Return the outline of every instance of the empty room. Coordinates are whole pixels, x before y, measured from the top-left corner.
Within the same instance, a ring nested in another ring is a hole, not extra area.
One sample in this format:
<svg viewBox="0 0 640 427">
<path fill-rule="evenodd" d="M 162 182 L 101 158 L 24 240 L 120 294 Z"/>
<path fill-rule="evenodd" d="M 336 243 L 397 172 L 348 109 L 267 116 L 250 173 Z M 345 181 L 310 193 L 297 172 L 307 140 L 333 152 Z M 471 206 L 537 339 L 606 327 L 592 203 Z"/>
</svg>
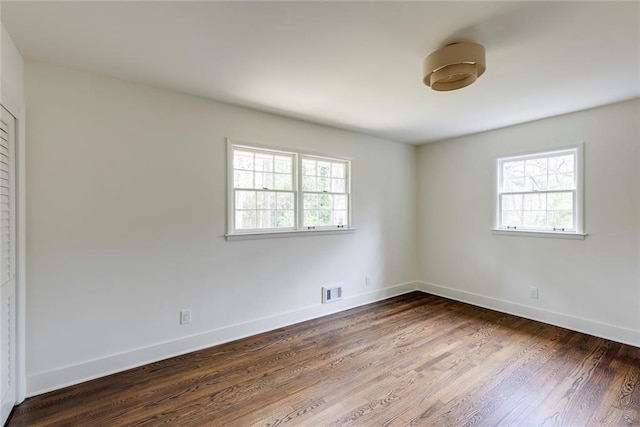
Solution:
<svg viewBox="0 0 640 427">
<path fill-rule="evenodd" d="M 0 424 L 11 426 L 409 426 L 581 426 L 640 425 L 640 1 L 23 1 L 1 0 L 0 103 Z"/>
</svg>

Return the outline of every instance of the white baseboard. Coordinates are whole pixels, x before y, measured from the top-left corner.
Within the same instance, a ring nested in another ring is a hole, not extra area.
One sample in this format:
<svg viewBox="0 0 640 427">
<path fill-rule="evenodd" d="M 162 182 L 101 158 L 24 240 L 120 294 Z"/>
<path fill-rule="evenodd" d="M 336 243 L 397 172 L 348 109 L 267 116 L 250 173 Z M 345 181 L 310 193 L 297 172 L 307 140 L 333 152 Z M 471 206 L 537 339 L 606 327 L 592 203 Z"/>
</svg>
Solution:
<svg viewBox="0 0 640 427">
<path fill-rule="evenodd" d="M 520 304 L 508 301 L 442 286 L 426 282 L 418 281 L 417 290 L 427 293 L 478 306 L 530 319 L 599 337 L 635 346 L 640 348 L 640 331 L 620 327 L 574 316 Z"/>
<path fill-rule="evenodd" d="M 640 348 L 640 331 L 622 328 L 616 326 L 490 297 L 420 281 L 402 284 L 348 297 L 331 304 L 319 304 L 185 337 L 100 358 L 44 372 L 32 374 L 27 377 L 27 397 L 33 396 L 165 359 L 209 347 L 353 308 L 417 290 L 423 292 L 522 317 L 635 346 Z"/>
<path fill-rule="evenodd" d="M 316 318 L 386 299 L 416 290 L 417 282 L 409 282 L 348 297 L 330 304 L 319 304 L 205 332 L 128 351 L 44 372 L 27 375 L 27 397 L 33 396 L 115 373 L 161 360 L 209 347 Z"/>
</svg>

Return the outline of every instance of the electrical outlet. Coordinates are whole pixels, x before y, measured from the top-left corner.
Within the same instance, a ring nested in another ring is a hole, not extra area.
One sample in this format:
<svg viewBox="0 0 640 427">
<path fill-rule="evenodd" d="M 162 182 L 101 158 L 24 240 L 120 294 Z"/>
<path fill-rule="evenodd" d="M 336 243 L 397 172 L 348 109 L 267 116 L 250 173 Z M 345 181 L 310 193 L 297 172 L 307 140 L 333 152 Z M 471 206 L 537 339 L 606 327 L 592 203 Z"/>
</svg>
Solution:
<svg viewBox="0 0 640 427">
<path fill-rule="evenodd" d="M 191 322 L 191 310 L 189 309 L 185 309 L 180 312 L 180 324 L 183 325 L 190 324 Z"/>
<path fill-rule="evenodd" d="M 371 282 L 371 281 L 369 276 L 365 276 L 365 286 L 370 286 Z"/>
<path fill-rule="evenodd" d="M 530 298 L 538 299 L 538 288 L 536 287 L 530 287 L 530 295 L 529 293 Z"/>
</svg>

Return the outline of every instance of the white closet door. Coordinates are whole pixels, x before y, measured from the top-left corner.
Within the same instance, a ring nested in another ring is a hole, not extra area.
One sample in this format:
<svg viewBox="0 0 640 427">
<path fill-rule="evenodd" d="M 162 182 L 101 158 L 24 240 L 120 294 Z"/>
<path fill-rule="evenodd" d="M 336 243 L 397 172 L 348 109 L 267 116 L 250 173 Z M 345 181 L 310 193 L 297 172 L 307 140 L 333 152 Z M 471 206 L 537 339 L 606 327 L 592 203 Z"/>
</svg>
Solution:
<svg viewBox="0 0 640 427">
<path fill-rule="evenodd" d="M 15 119 L 5 108 L 0 106 L 1 113 L 0 120 L 0 394 L 1 398 L 0 419 L 0 425 L 4 424 L 16 402 L 17 397 L 16 388 L 16 306 L 15 252 L 15 159 Z"/>
</svg>

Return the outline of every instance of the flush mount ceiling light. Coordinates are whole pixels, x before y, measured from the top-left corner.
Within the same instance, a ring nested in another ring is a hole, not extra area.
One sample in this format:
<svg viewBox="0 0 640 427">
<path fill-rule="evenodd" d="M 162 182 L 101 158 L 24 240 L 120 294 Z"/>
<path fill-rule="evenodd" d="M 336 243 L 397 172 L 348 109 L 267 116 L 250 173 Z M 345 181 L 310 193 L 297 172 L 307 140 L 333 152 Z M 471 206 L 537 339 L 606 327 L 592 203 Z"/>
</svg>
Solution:
<svg viewBox="0 0 640 427">
<path fill-rule="evenodd" d="M 474 43 L 456 43 L 444 47 L 432 53 L 426 57 L 423 64 L 424 78 L 424 83 L 428 86 L 437 91 L 447 91 L 459 89 L 467 86 L 475 82 L 477 78 L 483 74 L 486 68 L 485 50 L 482 45 Z"/>
</svg>

